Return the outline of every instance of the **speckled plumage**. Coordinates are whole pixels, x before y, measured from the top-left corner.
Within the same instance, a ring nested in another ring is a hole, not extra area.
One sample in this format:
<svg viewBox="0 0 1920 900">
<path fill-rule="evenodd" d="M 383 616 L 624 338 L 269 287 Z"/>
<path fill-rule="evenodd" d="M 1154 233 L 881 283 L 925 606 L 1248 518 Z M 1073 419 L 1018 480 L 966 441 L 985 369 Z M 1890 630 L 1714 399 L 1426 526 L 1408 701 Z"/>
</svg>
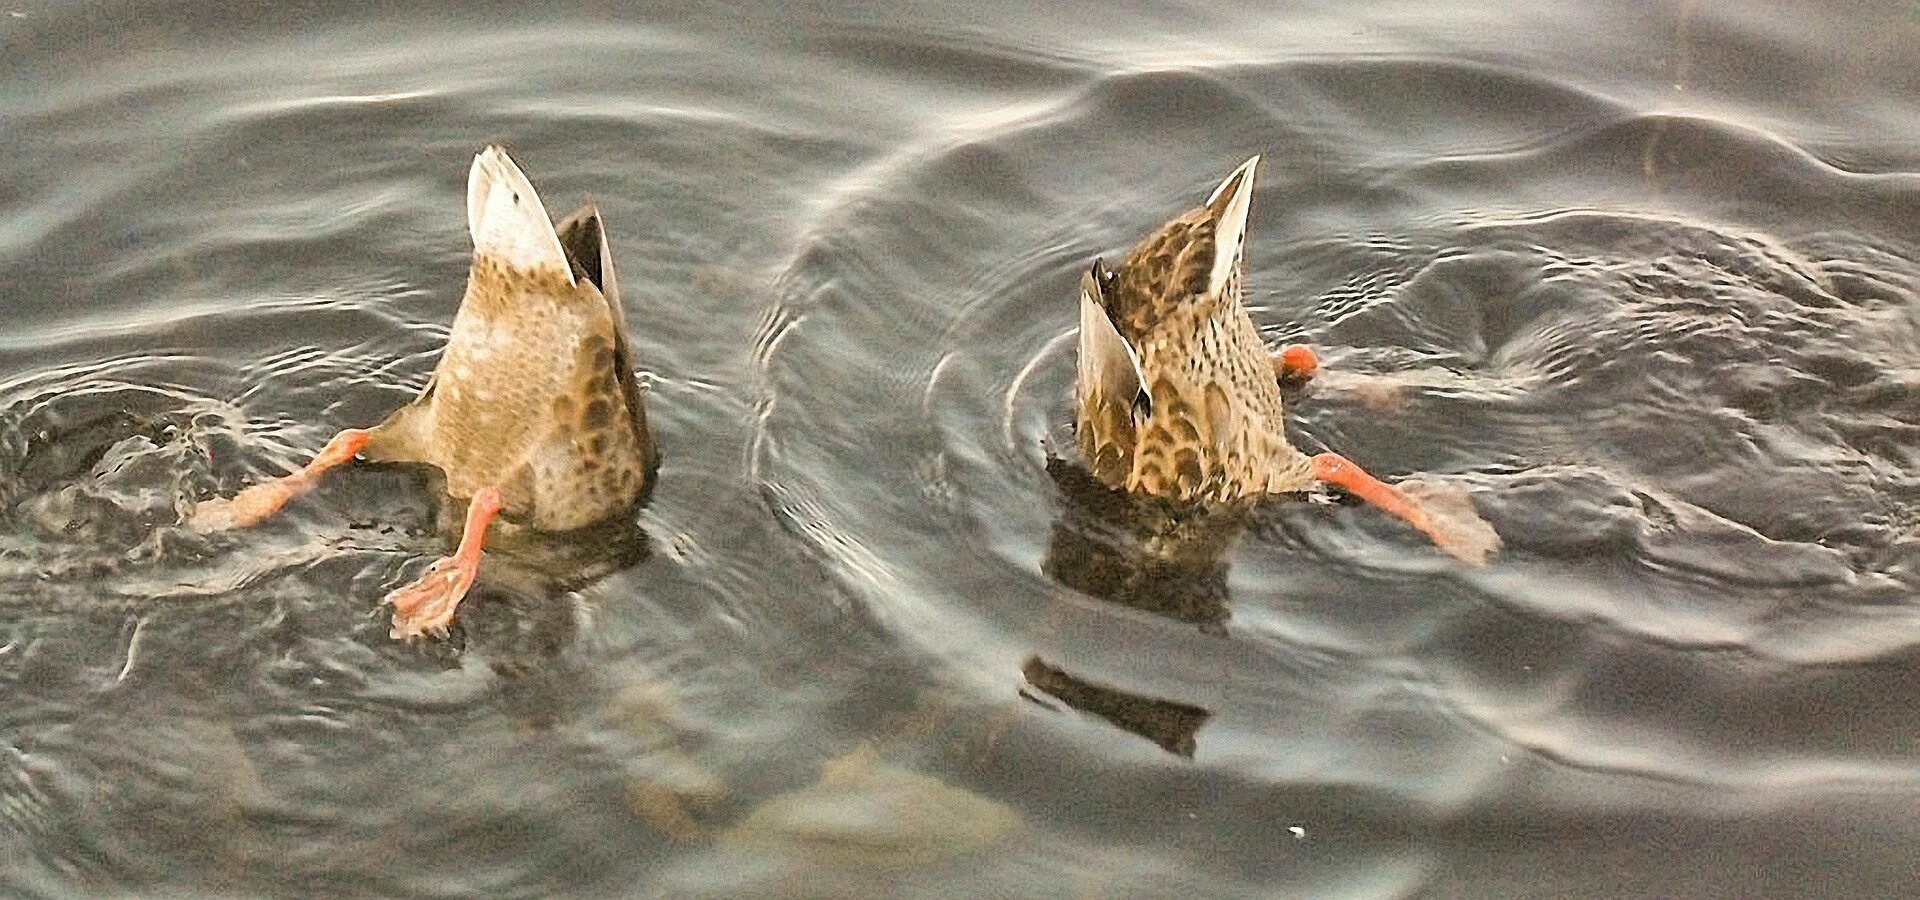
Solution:
<svg viewBox="0 0 1920 900">
<path fill-rule="evenodd" d="M 1241 300 L 1244 236 L 1258 159 L 1254 157 L 1228 177 L 1204 205 L 1180 215 L 1138 243 L 1111 272 L 1098 260 L 1082 280 L 1079 376 L 1076 383 L 1077 441 L 1091 472 L 1111 488 L 1183 501 L 1231 505 L 1267 494 L 1307 490 L 1316 482 L 1310 460 L 1286 442 L 1281 396 L 1268 353 Z"/>
<path fill-rule="evenodd" d="M 634 376 L 615 275 L 599 213 L 589 205 L 554 227 L 527 179 L 503 152 L 491 147 L 476 160 L 469 188 L 469 219 L 476 243 L 468 285 L 438 369 L 422 394 L 371 431 L 363 455 L 374 460 L 422 462 L 445 472 L 447 493 L 464 500 L 488 485 L 501 489 L 505 516 L 542 530 L 565 530 L 592 524 L 631 506 L 646 489 L 655 465 L 654 447 Z"/>
</svg>

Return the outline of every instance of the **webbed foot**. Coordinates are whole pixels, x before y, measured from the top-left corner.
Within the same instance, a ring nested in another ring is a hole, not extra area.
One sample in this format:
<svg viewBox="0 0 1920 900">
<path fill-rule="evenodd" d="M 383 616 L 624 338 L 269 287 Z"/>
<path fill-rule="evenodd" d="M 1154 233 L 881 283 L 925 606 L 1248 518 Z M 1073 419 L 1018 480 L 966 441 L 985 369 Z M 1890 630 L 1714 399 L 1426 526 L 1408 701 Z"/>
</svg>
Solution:
<svg viewBox="0 0 1920 900">
<path fill-rule="evenodd" d="M 1321 453 L 1312 458 L 1314 476 L 1318 479 L 1337 486 L 1378 508 L 1407 522 L 1427 535 L 1439 549 L 1470 565 L 1485 565 L 1502 546 L 1498 535 L 1474 510 L 1470 499 L 1463 492 L 1421 483 L 1412 494 L 1380 481 L 1337 453 Z"/>
<path fill-rule="evenodd" d="M 456 609 L 468 591 L 478 573 L 486 531 L 502 508 L 503 497 L 499 488 L 487 487 L 477 492 L 470 501 L 461 542 L 455 554 L 435 561 L 421 578 L 388 594 L 383 601 L 394 606 L 390 636 L 396 640 L 428 634 L 444 637 Z"/>
<path fill-rule="evenodd" d="M 382 602 L 394 606 L 390 638 L 405 639 L 430 634 L 436 637 L 444 637 L 458 605 L 465 596 L 477 574 L 479 559 L 476 553 L 471 559 L 462 559 L 459 555 L 437 559 L 421 578 L 386 595 Z"/>
</svg>

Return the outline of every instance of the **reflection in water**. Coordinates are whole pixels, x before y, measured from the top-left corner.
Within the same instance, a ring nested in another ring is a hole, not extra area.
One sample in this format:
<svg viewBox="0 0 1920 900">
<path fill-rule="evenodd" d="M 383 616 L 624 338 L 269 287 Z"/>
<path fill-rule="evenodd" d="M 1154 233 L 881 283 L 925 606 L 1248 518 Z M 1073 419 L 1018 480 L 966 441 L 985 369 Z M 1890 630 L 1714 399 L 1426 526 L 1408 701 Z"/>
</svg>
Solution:
<svg viewBox="0 0 1920 900">
<path fill-rule="evenodd" d="M 504 577 L 524 592 L 554 593 L 577 591 L 613 573 L 638 565 L 649 556 L 649 538 L 635 516 L 636 508 L 624 513 L 578 528 L 560 532 L 546 532 L 504 521 L 495 524 L 487 547 L 486 578 Z M 437 502 L 434 531 L 450 545 L 459 537 L 466 513 L 464 502 L 452 500 L 444 490 L 444 476 L 434 467 L 417 464 L 373 464 L 380 467 L 415 473 Z M 636 507 L 645 503 L 645 493 L 636 502 Z"/>
<path fill-rule="evenodd" d="M 1030 657 L 1023 666 L 1022 673 L 1029 685 L 1081 712 L 1099 717 L 1122 729 L 1146 738 L 1173 754 L 1191 759 L 1197 748 L 1197 732 L 1213 714 L 1203 708 L 1174 701 L 1149 697 L 1082 679 L 1049 664 L 1037 657 Z"/>
<path fill-rule="evenodd" d="M 1063 509 L 1052 530 L 1042 571 L 1066 585 L 1109 601 L 1218 633 L 1231 616 L 1227 586 L 1229 552 L 1247 525 L 1247 509 L 1208 510 L 1147 496 L 1114 491 L 1071 462 L 1050 457 L 1046 470 L 1058 487 Z"/>
<path fill-rule="evenodd" d="M 1212 509 L 1112 490 L 1072 462 L 1050 456 L 1046 470 L 1060 490 L 1061 512 L 1050 535 L 1043 571 L 1061 583 L 1101 599 L 1222 635 L 1231 613 L 1227 584 L 1230 551 L 1247 524 L 1247 508 Z M 1036 656 L 1025 661 L 1021 672 L 1029 685 L 1071 707 L 1143 737 L 1176 755 L 1192 758 L 1197 748 L 1197 732 L 1212 715 L 1199 705 L 1146 695 L 1081 677 Z"/>
<path fill-rule="evenodd" d="M 489 663 L 497 674 L 510 677 L 534 675 L 565 654 L 579 635 L 581 611 L 571 598 L 609 575 L 638 566 L 650 557 L 650 538 L 630 514 L 574 531 L 552 534 L 525 529 L 500 530 L 488 544 L 484 579 L 476 582 L 461 615 L 455 619 L 447 637 L 457 648 L 477 644 L 489 647 Z M 465 505 L 439 495 L 437 541 L 450 548 L 456 540 Z M 553 708 L 529 712 L 544 718 Z M 369 595 L 364 602 L 375 604 L 378 598 Z M 426 557 L 415 561 L 424 566 Z"/>
</svg>

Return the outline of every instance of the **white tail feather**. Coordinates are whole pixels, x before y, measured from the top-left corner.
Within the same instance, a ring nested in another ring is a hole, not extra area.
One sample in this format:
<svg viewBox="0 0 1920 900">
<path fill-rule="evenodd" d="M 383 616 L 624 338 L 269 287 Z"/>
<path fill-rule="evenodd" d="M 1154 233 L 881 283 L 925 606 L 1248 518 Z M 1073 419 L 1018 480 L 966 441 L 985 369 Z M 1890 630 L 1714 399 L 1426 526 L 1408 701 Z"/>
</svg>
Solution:
<svg viewBox="0 0 1920 900">
<path fill-rule="evenodd" d="M 1254 183 L 1260 158 L 1257 154 L 1241 165 L 1218 186 L 1208 198 L 1207 207 L 1220 209 L 1217 221 L 1215 239 L 1215 256 L 1209 279 L 1210 291 L 1217 293 L 1236 269 L 1242 254 Z M 1222 193 L 1229 190 L 1233 192 L 1223 199 Z"/>
<path fill-rule="evenodd" d="M 503 149 L 490 146 L 477 155 L 470 170 L 467 203 L 469 227 L 477 254 L 496 258 L 516 268 L 528 271 L 558 271 L 572 284 L 572 271 L 552 223 L 531 183 Z"/>
</svg>

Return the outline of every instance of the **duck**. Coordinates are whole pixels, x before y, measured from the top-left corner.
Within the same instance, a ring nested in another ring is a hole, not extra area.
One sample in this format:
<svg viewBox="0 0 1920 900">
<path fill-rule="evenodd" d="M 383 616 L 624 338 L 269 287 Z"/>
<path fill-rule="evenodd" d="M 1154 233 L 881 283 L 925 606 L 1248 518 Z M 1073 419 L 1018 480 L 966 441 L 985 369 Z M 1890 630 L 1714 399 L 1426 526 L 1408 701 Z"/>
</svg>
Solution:
<svg viewBox="0 0 1920 900">
<path fill-rule="evenodd" d="M 424 464 L 440 470 L 449 499 L 467 504 L 464 526 L 455 552 L 433 562 L 420 578 L 387 594 L 394 639 L 446 635 L 456 609 L 477 577 L 487 536 L 496 519 L 541 532 L 564 532 L 603 522 L 635 505 L 651 487 L 659 459 L 639 388 L 605 225 L 597 206 L 589 203 L 554 225 L 528 177 L 501 147 L 489 146 L 476 155 L 469 169 L 465 210 L 473 249 L 467 285 L 437 368 L 420 394 L 374 427 L 342 430 L 307 464 L 291 474 L 248 487 L 234 496 L 195 503 L 184 522 L 201 533 L 258 525 L 316 486 L 327 471 L 354 461 Z"/>
<path fill-rule="evenodd" d="M 1308 379 L 1320 369 L 1317 356 L 1304 345 L 1269 351 L 1243 302 L 1247 229 L 1260 157 L 1255 155 L 1230 173 L 1199 206 L 1180 214 L 1139 241 L 1111 267 L 1097 257 L 1080 278 L 1075 397 L 1075 441 L 1087 470 L 1109 489 L 1207 509 L 1244 508 L 1268 496 L 1307 492 L 1324 483 L 1343 490 L 1424 532 L 1441 549 L 1466 562 L 1483 565 L 1499 547 L 1498 534 L 1457 501 L 1440 509 L 1376 478 L 1338 453 L 1304 454 L 1288 441 L 1281 382 Z"/>
</svg>

